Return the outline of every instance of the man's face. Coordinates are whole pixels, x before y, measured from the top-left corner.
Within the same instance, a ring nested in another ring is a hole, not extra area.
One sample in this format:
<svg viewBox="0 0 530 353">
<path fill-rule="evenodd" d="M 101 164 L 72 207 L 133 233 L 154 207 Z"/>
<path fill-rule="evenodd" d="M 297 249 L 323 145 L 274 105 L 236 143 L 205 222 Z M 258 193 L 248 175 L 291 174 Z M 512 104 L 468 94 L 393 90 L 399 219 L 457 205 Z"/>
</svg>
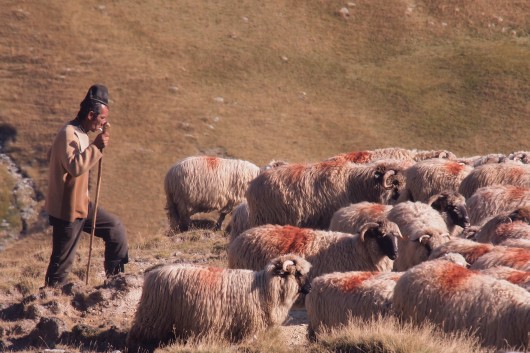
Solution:
<svg viewBox="0 0 530 353">
<path fill-rule="evenodd" d="M 109 111 L 108 112 L 108 107 L 104 105 L 102 105 L 100 114 L 96 117 L 94 117 L 94 113 L 93 112 L 89 112 L 90 129 L 91 132 L 95 132 L 102 128 L 105 123 L 107 122 Z"/>
</svg>

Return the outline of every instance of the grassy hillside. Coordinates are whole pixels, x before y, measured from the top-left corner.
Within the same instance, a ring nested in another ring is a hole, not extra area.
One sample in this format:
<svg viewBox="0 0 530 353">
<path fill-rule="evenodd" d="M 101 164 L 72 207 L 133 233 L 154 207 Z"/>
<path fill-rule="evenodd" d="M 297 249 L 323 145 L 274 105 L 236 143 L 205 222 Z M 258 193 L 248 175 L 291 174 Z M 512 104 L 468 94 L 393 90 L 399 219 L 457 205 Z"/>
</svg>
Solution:
<svg viewBox="0 0 530 353">
<path fill-rule="evenodd" d="M 444 147 L 462 156 L 527 149 L 530 126 L 530 51 L 528 33 L 530 18 L 526 1 L 466 0 L 434 1 L 300 1 L 151 1 L 147 2 L 127 1 L 9 1 L 2 4 L 0 36 L 0 125 L 16 128 L 16 141 L 5 148 L 23 170 L 36 180 L 40 192 L 46 192 L 46 152 L 58 128 L 76 114 L 78 105 L 91 83 L 101 82 L 109 86 L 111 102 L 112 141 L 105 155 L 101 205 L 121 215 L 132 235 L 154 232 L 166 225 L 162 180 L 168 167 L 181 158 L 198 153 L 211 153 L 246 159 L 262 165 L 270 160 L 315 161 L 343 152 L 392 146 L 427 149 Z M 347 6 L 350 16 L 343 17 L 337 12 Z"/>
</svg>

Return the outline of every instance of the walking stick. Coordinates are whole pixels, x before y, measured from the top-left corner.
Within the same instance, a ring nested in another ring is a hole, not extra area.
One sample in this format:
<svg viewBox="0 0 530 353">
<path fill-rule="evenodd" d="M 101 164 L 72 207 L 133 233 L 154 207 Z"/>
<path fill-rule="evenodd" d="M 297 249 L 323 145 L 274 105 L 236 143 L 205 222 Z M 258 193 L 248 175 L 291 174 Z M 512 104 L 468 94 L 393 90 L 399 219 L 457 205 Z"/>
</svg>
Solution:
<svg viewBox="0 0 530 353">
<path fill-rule="evenodd" d="M 85 284 L 88 285 L 92 251 L 92 245 L 95 232 L 98 207 L 99 199 L 100 188 L 102 175 L 102 166 L 103 156 L 99 159 L 98 168 L 98 175 L 96 189 L 96 193 L 95 198 L 93 215 L 91 231 L 89 247 L 88 261 L 87 266 L 86 273 Z M 106 133 L 110 127 L 110 124 L 107 122 L 103 127 L 102 133 Z"/>
</svg>

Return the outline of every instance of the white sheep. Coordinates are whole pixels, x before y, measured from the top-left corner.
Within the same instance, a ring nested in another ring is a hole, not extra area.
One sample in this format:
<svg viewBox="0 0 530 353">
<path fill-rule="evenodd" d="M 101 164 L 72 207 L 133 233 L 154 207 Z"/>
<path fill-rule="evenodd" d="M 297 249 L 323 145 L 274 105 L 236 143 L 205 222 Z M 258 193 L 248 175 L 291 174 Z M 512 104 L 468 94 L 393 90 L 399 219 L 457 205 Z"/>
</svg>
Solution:
<svg viewBox="0 0 530 353">
<path fill-rule="evenodd" d="M 273 259 L 263 270 L 256 272 L 245 270 L 234 270 L 185 264 L 173 264 L 160 266 L 151 270 L 146 273 L 141 297 L 127 341 L 130 351 L 135 351 L 139 347 L 151 348 L 173 339 L 182 340 L 189 338 L 199 339 L 207 337 L 235 342 L 244 340 L 269 327 L 280 324 L 287 318 L 288 312 L 301 292 L 306 293 L 309 289 L 309 283 L 306 278 L 311 265 L 305 260 L 292 254 Z"/>
<path fill-rule="evenodd" d="M 444 220 L 440 214 L 430 206 L 421 202 L 413 202 L 407 201 L 396 205 L 388 212 L 387 219 L 397 224 L 403 236 L 399 241 L 398 246 L 398 254 L 397 258 L 394 262 L 394 270 L 399 271 L 403 271 L 424 261 L 427 260 L 432 250 L 450 239 L 449 230 Z"/>
<path fill-rule="evenodd" d="M 456 159 L 456 157 L 452 152 L 445 150 L 424 150 L 408 149 L 393 147 L 385 148 L 363 151 L 356 151 L 340 154 L 329 158 L 327 161 L 349 161 L 355 163 L 372 163 L 376 161 L 387 159 L 393 159 L 414 162 L 433 158 Z"/>
<path fill-rule="evenodd" d="M 308 327 L 308 337 L 313 338 L 315 334 L 332 328 L 338 328 L 346 325 L 354 316 L 365 320 L 392 315 L 392 298 L 396 282 L 400 277 L 402 273 L 392 272 L 374 272 L 354 271 L 352 272 L 335 272 L 314 278 L 311 283 L 311 292 L 305 297 L 305 305 L 309 322 Z"/>
<path fill-rule="evenodd" d="M 368 164 L 354 164 L 346 161 L 326 162 L 311 164 L 291 164 L 272 169 L 261 174 L 250 183 L 246 196 L 249 209 L 250 223 L 253 227 L 266 224 L 274 224 L 321 229 L 328 229 L 331 218 L 335 211 L 350 204 L 363 201 L 378 202 L 384 204 L 391 204 L 395 202 L 404 186 L 403 170 L 411 164 L 408 162 L 389 160 Z"/>
<path fill-rule="evenodd" d="M 509 185 L 496 185 L 494 186 L 484 187 L 476 190 L 474 194 L 466 200 L 467 212 L 468 212 L 471 225 L 482 225 L 492 217 L 507 212 L 530 205 L 530 188 L 521 187 Z"/>
<path fill-rule="evenodd" d="M 309 277 L 313 278 L 322 274 L 338 271 L 390 271 L 392 267 L 392 261 L 397 257 L 397 242 L 401 235 L 396 224 L 386 221 L 378 223 L 369 223 L 364 226 L 359 233 L 354 235 L 346 233 L 324 231 L 288 226 L 268 225 L 252 228 L 237 237 L 228 247 L 228 267 L 235 268 L 257 269 L 272 258 L 283 254 L 294 253 L 307 259 L 313 265 Z"/>
<path fill-rule="evenodd" d="M 511 153 L 510 153 L 508 157 L 511 160 L 522 163 L 527 164 L 529 164 L 530 162 L 530 151 L 516 151 Z"/>
<path fill-rule="evenodd" d="M 530 249 L 524 248 L 508 247 L 499 245 L 494 247 L 491 251 L 481 256 L 471 265 L 470 269 L 484 269 L 496 266 L 504 266 L 526 271 L 530 271 Z"/>
<path fill-rule="evenodd" d="M 226 229 L 229 234 L 229 240 L 230 242 L 246 230 L 250 229 L 249 216 L 248 206 L 246 202 L 243 202 L 237 206 L 232 212 L 230 221 Z"/>
<path fill-rule="evenodd" d="M 475 233 L 473 239 L 478 242 L 499 245 L 509 239 L 525 239 L 530 240 L 530 205 L 519 208 L 511 212 L 506 212 L 491 218 Z"/>
<path fill-rule="evenodd" d="M 451 332 L 467 331 L 478 338 L 482 344 L 499 348 L 512 347 L 527 349 L 529 344 L 530 320 L 530 293 L 518 286 L 503 280 L 498 280 L 490 276 L 482 274 L 478 271 L 474 271 L 445 260 L 434 260 L 421 263 L 405 272 L 397 282 L 394 290 L 393 307 L 395 312 L 402 320 L 420 324 L 428 321 L 440 326 L 446 331 Z"/>
<path fill-rule="evenodd" d="M 479 271 L 482 273 L 493 277 L 498 279 L 505 280 L 509 282 L 519 286 L 530 292 L 530 271 L 519 270 L 504 266 L 497 266 L 489 268 Z"/>
<path fill-rule="evenodd" d="M 464 163 L 473 167 L 478 167 L 487 164 L 502 163 L 506 162 L 509 158 L 507 156 L 501 153 L 491 153 L 491 154 L 468 157 L 457 158 L 456 161 L 461 162 L 459 163 Z"/>
<path fill-rule="evenodd" d="M 380 221 L 386 219 L 387 213 L 394 206 L 390 205 L 386 205 L 378 203 L 363 201 L 341 208 L 334 213 L 331 219 L 329 229 L 331 231 L 354 234 L 358 233 L 364 224 Z"/>
<path fill-rule="evenodd" d="M 454 253 L 462 255 L 465 259 L 467 263 L 471 265 L 474 264 L 477 259 L 493 250 L 495 245 L 489 244 L 482 244 L 471 240 L 458 238 L 454 238 L 434 248 L 429 256 L 429 260 L 432 260 L 440 258 L 448 254 L 454 254 Z"/>
</svg>

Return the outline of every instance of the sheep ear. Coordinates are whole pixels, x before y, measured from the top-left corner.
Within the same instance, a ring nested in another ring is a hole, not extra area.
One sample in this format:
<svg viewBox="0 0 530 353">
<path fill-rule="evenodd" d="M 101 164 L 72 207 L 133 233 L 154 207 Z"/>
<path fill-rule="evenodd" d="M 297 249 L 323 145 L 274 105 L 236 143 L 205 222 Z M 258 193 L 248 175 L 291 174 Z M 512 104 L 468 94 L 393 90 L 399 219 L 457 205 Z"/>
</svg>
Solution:
<svg viewBox="0 0 530 353">
<path fill-rule="evenodd" d="M 364 243 L 365 238 L 365 234 L 369 229 L 374 228 L 379 226 L 379 224 L 371 222 L 369 223 L 367 223 L 362 226 L 359 233 L 360 238 Z"/>
</svg>

